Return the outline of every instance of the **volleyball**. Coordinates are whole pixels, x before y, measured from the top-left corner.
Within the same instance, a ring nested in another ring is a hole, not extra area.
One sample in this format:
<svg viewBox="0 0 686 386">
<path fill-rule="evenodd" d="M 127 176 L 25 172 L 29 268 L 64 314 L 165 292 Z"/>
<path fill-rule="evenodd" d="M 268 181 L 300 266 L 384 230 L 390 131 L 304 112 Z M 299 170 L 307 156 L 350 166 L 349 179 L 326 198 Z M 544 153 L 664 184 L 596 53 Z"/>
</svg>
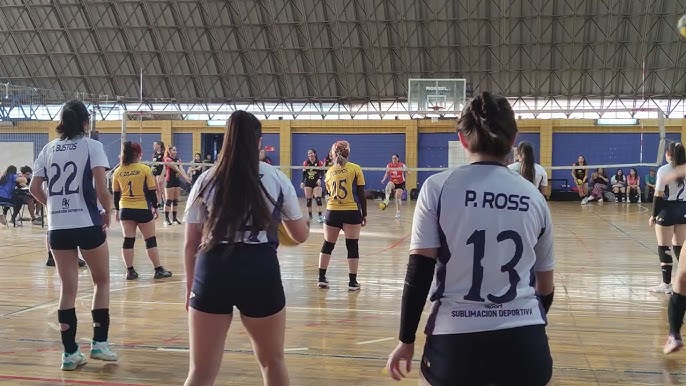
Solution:
<svg viewBox="0 0 686 386">
<path fill-rule="evenodd" d="M 385 202 L 381 202 L 379 205 L 379 207 L 381 210 L 385 210 L 387 208 L 387 204 Z"/>
<path fill-rule="evenodd" d="M 290 237 L 288 233 L 283 224 L 284 223 L 279 223 L 278 228 L 278 233 L 279 245 L 285 245 L 292 246 L 300 244 L 298 243 Z"/>
<path fill-rule="evenodd" d="M 681 17 L 678 22 L 677 29 L 680 35 L 684 38 L 686 38 L 686 15 L 685 15 Z"/>
</svg>

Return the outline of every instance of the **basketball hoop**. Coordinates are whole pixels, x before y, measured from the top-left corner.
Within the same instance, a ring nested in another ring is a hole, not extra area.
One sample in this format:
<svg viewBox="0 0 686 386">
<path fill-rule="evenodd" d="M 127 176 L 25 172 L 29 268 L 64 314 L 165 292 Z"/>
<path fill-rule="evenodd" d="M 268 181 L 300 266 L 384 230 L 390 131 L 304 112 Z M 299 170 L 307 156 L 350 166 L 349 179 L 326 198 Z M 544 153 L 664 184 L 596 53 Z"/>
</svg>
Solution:
<svg viewBox="0 0 686 386">
<path fill-rule="evenodd" d="M 436 105 L 432 105 L 434 106 L 429 106 L 429 109 L 435 112 L 439 112 L 438 113 L 444 108 L 442 106 Z M 433 123 L 437 123 L 439 119 L 439 116 L 437 115 L 431 115 L 431 122 Z"/>
</svg>

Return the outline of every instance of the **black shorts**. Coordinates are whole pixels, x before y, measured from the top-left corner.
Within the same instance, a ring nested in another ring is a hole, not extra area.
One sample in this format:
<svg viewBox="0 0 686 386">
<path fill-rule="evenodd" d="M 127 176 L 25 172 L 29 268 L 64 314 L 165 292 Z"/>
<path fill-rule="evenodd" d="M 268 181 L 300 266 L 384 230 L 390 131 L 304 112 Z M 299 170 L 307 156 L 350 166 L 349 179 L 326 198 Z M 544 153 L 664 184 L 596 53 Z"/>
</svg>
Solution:
<svg viewBox="0 0 686 386">
<path fill-rule="evenodd" d="M 102 245 L 106 240 L 106 232 L 99 226 L 94 226 L 90 227 L 69 229 L 51 230 L 48 233 L 48 242 L 52 250 L 72 250 L 76 249 L 89 250 L 94 249 Z"/>
<path fill-rule="evenodd" d="M 268 244 L 232 244 L 233 249 L 229 244 L 220 244 L 207 252 L 202 252 L 198 254 L 196 263 L 191 297 L 189 303 L 190 307 L 202 312 L 214 314 L 232 314 L 234 305 L 245 316 L 255 318 L 267 317 L 276 314 L 286 306 L 285 297 L 276 249 Z"/>
<path fill-rule="evenodd" d="M 356 225 L 362 223 L 362 216 L 359 210 L 327 210 L 325 216 L 325 223 L 326 225 L 342 229 L 343 224 Z"/>
<path fill-rule="evenodd" d="M 122 208 L 119 214 L 120 220 L 133 221 L 139 223 L 146 223 L 152 221 L 154 217 L 150 209 L 136 209 Z"/>
<path fill-rule="evenodd" d="M 167 180 L 165 188 L 180 188 L 181 186 L 181 182 L 180 178 L 176 177 L 178 178 L 172 178 Z"/>
<path fill-rule="evenodd" d="M 315 188 L 319 185 L 317 185 L 318 179 L 312 179 L 314 180 L 309 179 L 305 179 L 304 184 L 305 187 L 314 188 Z"/>
<path fill-rule="evenodd" d="M 404 182 L 400 184 L 396 184 L 394 183 L 395 188 L 393 189 L 398 190 L 406 190 L 406 183 Z"/>
<path fill-rule="evenodd" d="M 546 386 L 552 376 L 552 368 L 553 364 L 544 325 L 536 325 L 500 330 L 463 334 L 441 335 L 428 335 L 421 363 L 422 374 L 432 386 L 468 385 L 473 386 L 491 385 L 506 386 Z"/>
<path fill-rule="evenodd" d="M 152 167 L 152 172 L 153 176 L 157 176 L 162 175 L 163 169 L 161 165 L 159 166 L 156 165 Z"/>
<path fill-rule="evenodd" d="M 665 205 L 655 218 L 655 224 L 662 226 L 671 226 L 675 225 L 686 224 L 686 202 L 682 201 L 665 201 Z"/>
</svg>

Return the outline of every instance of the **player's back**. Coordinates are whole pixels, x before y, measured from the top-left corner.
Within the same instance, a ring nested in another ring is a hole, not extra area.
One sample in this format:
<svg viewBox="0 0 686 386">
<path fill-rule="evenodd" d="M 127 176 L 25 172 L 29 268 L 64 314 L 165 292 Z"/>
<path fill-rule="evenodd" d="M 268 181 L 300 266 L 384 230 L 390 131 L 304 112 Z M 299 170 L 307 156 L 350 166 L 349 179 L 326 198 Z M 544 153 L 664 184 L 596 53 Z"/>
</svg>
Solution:
<svg viewBox="0 0 686 386">
<path fill-rule="evenodd" d="M 327 186 L 327 189 L 330 193 L 327 203 L 327 210 L 359 210 L 358 204 L 359 200 L 357 192 L 357 186 L 366 184 L 360 167 L 356 164 L 348 161 L 343 166 L 334 164 L 326 173 L 325 181 Z"/>
<path fill-rule="evenodd" d="M 126 165 L 120 165 L 114 173 L 113 178 L 115 181 L 115 185 L 121 193 L 121 207 L 132 209 L 148 209 L 149 205 L 146 196 L 146 191 L 155 187 L 155 183 L 153 179 L 151 168 L 144 164 L 137 162 Z"/>
<path fill-rule="evenodd" d="M 109 167 L 102 143 L 86 137 L 78 137 L 73 139 L 56 139 L 47 144 L 38 156 L 34 169 L 36 175 L 47 179 L 48 208 L 48 224 L 51 229 L 65 229 L 85 227 L 100 225 L 101 221 L 93 179 L 92 168 L 97 167 Z"/>
<path fill-rule="evenodd" d="M 668 201 L 682 201 L 686 200 L 686 193 L 685 195 L 686 185 L 683 180 L 679 181 L 678 179 L 672 179 L 668 182 L 665 182 L 665 177 L 675 171 L 675 168 L 670 164 L 665 164 L 658 169 L 656 176 L 656 190 L 664 192 L 664 199 Z"/>
<path fill-rule="evenodd" d="M 528 325 L 543 324 L 545 320 L 533 287 L 534 265 L 539 270 L 551 270 L 553 265 L 551 221 L 546 201 L 533 185 L 505 166 L 488 163 L 476 163 L 441 173 L 428 178 L 420 192 L 422 205 L 434 206 L 438 219 L 441 248 L 438 255 L 437 279 L 432 287 L 433 315 L 426 332 L 436 334 L 447 334 L 494 330 Z M 410 248 L 421 248 L 423 233 L 428 235 L 430 230 L 418 230 Z"/>
</svg>

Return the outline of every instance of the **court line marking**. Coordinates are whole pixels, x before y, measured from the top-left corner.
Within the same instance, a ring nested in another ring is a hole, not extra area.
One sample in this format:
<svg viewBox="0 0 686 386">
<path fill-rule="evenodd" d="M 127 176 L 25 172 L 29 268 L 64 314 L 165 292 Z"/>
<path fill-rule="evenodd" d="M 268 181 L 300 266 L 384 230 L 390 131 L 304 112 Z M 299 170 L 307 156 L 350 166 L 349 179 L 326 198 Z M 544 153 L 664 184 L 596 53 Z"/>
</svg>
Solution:
<svg viewBox="0 0 686 386">
<path fill-rule="evenodd" d="M 292 311 L 318 311 L 341 312 L 347 312 L 366 313 L 386 315 L 398 315 L 398 311 L 394 311 L 390 310 L 386 311 L 381 310 L 367 309 L 330 308 L 324 307 L 305 307 L 289 306 L 285 309 Z M 153 302 L 145 301 L 123 300 L 111 300 L 110 303 L 124 303 L 170 305 L 184 305 L 184 302 Z M 429 310 L 422 313 L 427 314 L 431 311 Z"/>
<path fill-rule="evenodd" d="M 148 386 L 148 384 L 120 383 L 118 382 L 105 381 L 85 380 L 72 380 L 61 378 L 33 377 L 22 376 L 14 375 L 6 375 L 0 374 L 0 379 L 11 380 L 23 381 L 46 382 L 51 384 L 76 385 L 96 385 L 119 386 Z"/>
<path fill-rule="evenodd" d="M 667 374 L 675 376 L 685 376 L 686 372 L 670 372 L 666 373 L 662 370 L 595 368 L 588 367 L 588 368 L 575 367 L 553 366 L 554 370 L 613 373 L 655 375 L 662 375 Z M 308 352 L 296 351 L 291 351 L 289 355 L 309 357 L 315 357 L 364 360 L 387 361 L 387 357 L 368 355 L 335 354 L 311 352 L 308 348 Z M 113 345 L 128 349 L 151 349 L 163 351 L 178 350 L 189 350 L 189 347 L 175 346 L 165 346 L 165 347 L 145 345 Z M 38 339 L 31 339 L 27 338 L 17 339 L 0 338 L 0 340 L 6 340 L 22 342 L 49 343 L 55 344 L 62 343 L 56 340 Z M 245 349 L 224 349 L 224 353 L 230 353 L 254 355 L 254 351 Z M 116 386 L 144 386 L 133 384 L 118 384 L 106 382 L 93 383 L 99 385 L 105 384 Z M 413 359 L 413 363 L 420 363 L 421 359 Z M 3 375 L 0 375 L 1 380 Z"/>
<path fill-rule="evenodd" d="M 362 345 L 381 342 L 392 340 L 396 338 L 390 337 L 386 337 L 388 338 L 383 338 L 365 341 L 355 343 L 358 345 Z"/>
<path fill-rule="evenodd" d="M 286 352 L 305 351 L 309 350 L 309 348 L 305 347 L 301 347 L 299 348 L 289 348 L 283 350 Z"/>
</svg>

